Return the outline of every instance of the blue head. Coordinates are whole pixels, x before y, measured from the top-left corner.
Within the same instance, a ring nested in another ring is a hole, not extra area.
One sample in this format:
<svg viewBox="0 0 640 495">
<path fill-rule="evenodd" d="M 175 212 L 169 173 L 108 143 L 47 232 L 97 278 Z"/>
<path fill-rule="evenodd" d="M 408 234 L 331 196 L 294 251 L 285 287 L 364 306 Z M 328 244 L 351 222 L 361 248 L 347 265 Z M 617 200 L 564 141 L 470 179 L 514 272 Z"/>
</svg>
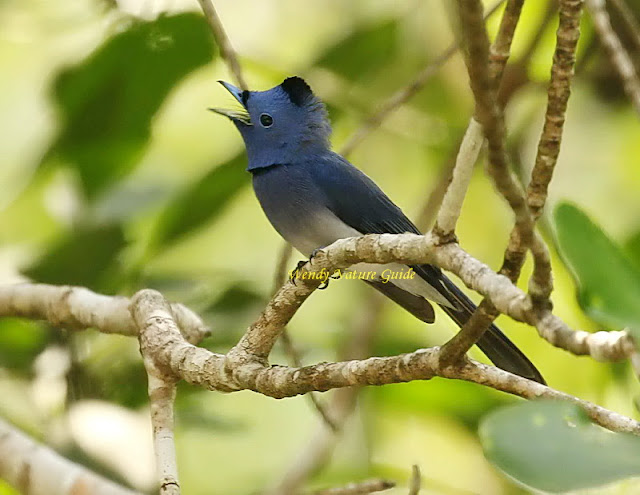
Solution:
<svg viewBox="0 0 640 495">
<path fill-rule="evenodd" d="M 243 107 L 239 110 L 210 109 L 215 112 L 229 117 L 239 130 L 245 143 L 249 161 L 248 170 L 253 170 L 277 164 L 293 163 L 310 154 L 321 153 L 330 149 L 329 140 L 331 129 L 323 103 L 317 98 L 304 80 L 298 77 L 286 78 L 280 85 L 266 91 L 243 91 L 226 82 L 220 82 L 238 101 Z"/>
</svg>

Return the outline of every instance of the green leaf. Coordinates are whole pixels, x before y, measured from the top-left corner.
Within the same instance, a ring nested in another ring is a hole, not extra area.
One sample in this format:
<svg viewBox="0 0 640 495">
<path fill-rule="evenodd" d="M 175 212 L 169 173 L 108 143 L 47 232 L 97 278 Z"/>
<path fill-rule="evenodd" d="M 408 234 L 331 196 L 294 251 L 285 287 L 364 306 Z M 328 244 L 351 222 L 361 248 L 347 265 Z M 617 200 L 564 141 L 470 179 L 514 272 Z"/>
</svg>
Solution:
<svg viewBox="0 0 640 495">
<path fill-rule="evenodd" d="M 370 76 L 372 72 L 386 66 L 391 62 L 399 47 L 398 36 L 398 21 L 393 19 L 374 25 L 361 28 L 348 36 L 337 44 L 333 46 L 320 57 L 316 64 L 331 70 L 344 77 L 351 79 L 358 79 Z"/>
<path fill-rule="evenodd" d="M 578 299 L 581 306 L 587 314 L 600 323 L 618 328 L 629 326 L 636 337 L 640 337 L 640 274 L 635 266 L 627 257 L 621 248 L 615 243 L 577 207 L 567 203 L 562 203 L 555 209 L 554 216 L 558 247 L 565 262 L 572 272 L 579 288 Z"/>
<path fill-rule="evenodd" d="M 43 164 L 47 164 L 52 157 L 72 166 L 78 171 L 83 189 L 88 198 L 92 198 L 130 172 L 139 160 L 149 139 L 151 120 L 173 87 L 190 72 L 212 60 L 214 53 L 213 40 L 206 22 L 200 14 L 186 13 L 172 16 L 162 16 L 151 22 L 134 21 L 127 30 L 114 35 L 81 63 L 60 73 L 54 82 L 53 97 L 59 110 L 63 125 L 60 134 L 46 153 Z"/>
<path fill-rule="evenodd" d="M 35 282 L 84 286 L 99 291 L 105 287 L 105 282 L 109 281 L 115 266 L 118 254 L 127 245 L 121 225 L 115 225 L 81 227 L 70 233 L 53 246 L 35 263 L 22 272 Z"/>
<path fill-rule="evenodd" d="M 223 212 L 226 205 L 249 180 L 248 175 L 245 171 L 245 158 L 243 153 L 225 163 L 214 168 L 201 179 L 189 186 L 172 200 L 160 217 L 148 249 L 152 252 L 159 248 L 167 246 L 215 219 Z"/>
<path fill-rule="evenodd" d="M 630 434 L 610 432 L 591 423 L 582 409 L 569 403 L 540 401 L 523 403 L 503 408 L 487 416 L 480 426 L 480 438 L 486 457 L 507 474 L 528 487 L 554 493 L 600 486 L 618 480 L 640 475 L 640 438 Z"/>
</svg>

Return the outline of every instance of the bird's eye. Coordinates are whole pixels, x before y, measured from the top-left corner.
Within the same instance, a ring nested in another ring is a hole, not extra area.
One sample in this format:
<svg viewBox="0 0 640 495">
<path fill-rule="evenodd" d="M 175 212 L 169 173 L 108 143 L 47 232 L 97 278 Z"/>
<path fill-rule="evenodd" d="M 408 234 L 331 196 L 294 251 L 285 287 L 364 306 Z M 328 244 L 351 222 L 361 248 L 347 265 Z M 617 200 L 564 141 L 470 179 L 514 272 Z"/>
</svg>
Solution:
<svg viewBox="0 0 640 495">
<path fill-rule="evenodd" d="M 262 126 L 266 128 L 270 127 L 273 123 L 273 119 L 271 115 L 264 113 L 260 115 L 260 122 Z"/>
</svg>

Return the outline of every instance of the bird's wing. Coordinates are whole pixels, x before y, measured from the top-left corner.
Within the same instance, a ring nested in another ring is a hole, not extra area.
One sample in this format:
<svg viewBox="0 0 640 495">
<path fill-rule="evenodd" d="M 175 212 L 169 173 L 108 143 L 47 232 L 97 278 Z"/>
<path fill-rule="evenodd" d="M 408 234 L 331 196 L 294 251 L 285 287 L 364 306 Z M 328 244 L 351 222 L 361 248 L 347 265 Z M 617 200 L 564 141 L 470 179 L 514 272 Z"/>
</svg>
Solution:
<svg viewBox="0 0 640 495">
<path fill-rule="evenodd" d="M 312 168 L 313 180 L 323 193 L 328 207 L 339 219 L 362 234 L 379 234 L 388 233 L 392 234 L 411 233 L 420 234 L 419 230 L 406 216 L 370 178 L 339 155 L 335 154 Z M 411 266 L 418 275 L 447 299 L 451 301 L 451 294 L 442 281 L 443 276 L 439 268 L 428 264 Z"/>
<path fill-rule="evenodd" d="M 370 178 L 338 155 L 312 168 L 314 184 L 321 189 L 325 197 L 326 205 L 341 221 L 363 234 L 402 233 L 419 233 L 418 229 Z M 480 348 L 498 367 L 544 384 L 543 376 L 528 359 L 493 323 L 477 343 Z M 449 304 L 438 303 L 449 316 L 461 327 L 468 319 L 476 308 L 473 302 L 435 266 L 427 264 L 412 267 L 417 274 L 447 300 Z M 434 317 L 433 310 L 426 300 L 397 287 L 379 282 L 369 282 L 370 284 L 420 319 L 428 323 L 433 322 Z"/>
</svg>

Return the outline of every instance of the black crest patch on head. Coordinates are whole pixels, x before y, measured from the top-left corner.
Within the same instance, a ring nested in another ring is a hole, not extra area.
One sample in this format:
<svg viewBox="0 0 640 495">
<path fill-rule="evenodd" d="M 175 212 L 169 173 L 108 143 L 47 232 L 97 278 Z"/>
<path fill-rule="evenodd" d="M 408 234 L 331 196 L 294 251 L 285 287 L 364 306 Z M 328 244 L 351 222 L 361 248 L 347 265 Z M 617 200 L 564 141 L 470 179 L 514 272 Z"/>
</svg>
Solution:
<svg viewBox="0 0 640 495">
<path fill-rule="evenodd" d="M 313 97 L 313 93 L 309 85 L 301 78 L 297 76 L 286 78 L 280 85 L 282 88 L 288 95 L 292 103 L 298 106 L 302 106 L 310 97 Z"/>
<path fill-rule="evenodd" d="M 243 90 L 241 96 L 242 103 L 245 108 L 247 107 L 247 102 L 249 98 L 250 94 L 251 93 L 247 90 Z"/>
</svg>

